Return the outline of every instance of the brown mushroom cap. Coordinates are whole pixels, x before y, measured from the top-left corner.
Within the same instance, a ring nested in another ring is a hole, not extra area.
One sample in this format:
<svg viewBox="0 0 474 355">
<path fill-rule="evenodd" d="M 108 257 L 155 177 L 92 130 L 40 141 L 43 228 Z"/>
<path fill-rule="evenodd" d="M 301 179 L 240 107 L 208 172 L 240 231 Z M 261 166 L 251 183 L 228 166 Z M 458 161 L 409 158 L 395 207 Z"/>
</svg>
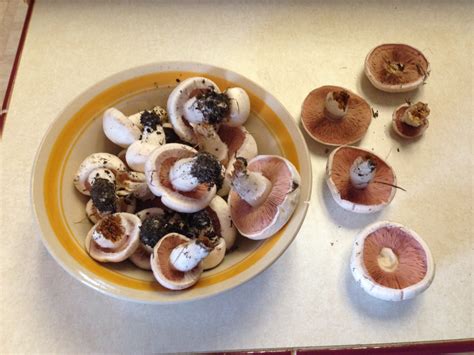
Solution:
<svg viewBox="0 0 474 355">
<path fill-rule="evenodd" d="M 429 124 L 429 120 L 426 120 L 426 123 L 418 127 L 411 126 L 403 122 L 402 118 L 406 111 L 410 106 L 409 104 L 403 104 L 394 110 L 392 118 L 392 126 L 396 133 L 405 138 L 415 138 L 423 134 L 426 129 L 428 128 Z"/>
<path fill-rule="evenodd" d="M 370 82 L 378 89 L 389 92 L 405 92 L 415 89 L 423 83 L 429 74 L 429 63 L 424 55 L 417 49 L 404 44 L 384 44 L 376 47 L 370 51 L 365 60 L 365 73 Z M 401 65 L 402 70 L 396 71 L 396 74 L 390 73 L 387 69 L 387 65 L 391 63 L 396 66 Z"/>
<path fill-rule="evenodd" d="M 335 146 L 355 143 L 363 137 L 367 130 L 371 122 L 372 114 L 369 104 L 361 97 L 352 92 L 341 87 L 333 86 L 322 86 L 310 92 L 304 101 L 302 107 L 301 117 L 303 125 L 306 131 L 312 138 L 321 143 Z M 335 119 L 329 118 L 325 111 L 325 102 L 327 94 L 336 91 L 346 91 L 350 96 L 347 106 L 347 114 L 340 119 Z"/>
<path fill-rule="evenodd" d="M 392 185 L 396 185 L 396 177 L 392 168 L 381 158 L 371 152 L 364 149 L 346 146 L 343 146 L 333 151 L 329 157 L 326 168 L 326 181 L 333 197 L 338 204 L 345 209 L 358 213 L 372 213 L 381 209 L 391 202 L 397 189 Z M 355 188 L 352 184 L 350 176 L 350 169 L 354 161 L 358 157 L 372 160 L 376 165 L 375 175 L 373 179 L 366 188 L 361 189 Z"/>
<path fill-rule="evenodd" d="M 398 301 L 411 298 L 428 288 L 434 276 L 434 264 L 432 256 L 428 247 L 421 237 L 411 230 L 397 223 L 382 221 L 369 226 L 360 233 L 355 240 L 351 260 L 351 270 L 355 279 L 359 282 L 364 290 L 373 296 L 385 300 Z M 389 249 L 394 257 L 388 265 L 383 263 L 384 249 Z"/>
<path fill-rule="evenodd" d="M 158 282 L 165 287 L 172 290 L 180 290 L 193 286 L 199 279 L 203 270 L 202 262 L 198 264 L 195 268 L 187 272 L 177 271 L 172 265 L 170 261 L 170 255 L 172 250 L 181 244 L 187 243 L 190 239 L 178 233 L 170 233 L 166 235 L 157 243 L 151 256 L 150 262 L 153 273 Z"/>
</svg>

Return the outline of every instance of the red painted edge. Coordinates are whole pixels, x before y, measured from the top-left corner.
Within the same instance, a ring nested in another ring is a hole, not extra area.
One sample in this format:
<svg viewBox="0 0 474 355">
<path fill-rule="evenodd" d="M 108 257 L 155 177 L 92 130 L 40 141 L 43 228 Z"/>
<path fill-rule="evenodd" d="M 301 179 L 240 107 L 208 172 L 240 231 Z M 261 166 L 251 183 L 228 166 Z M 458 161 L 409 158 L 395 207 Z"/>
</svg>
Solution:
<svg viewBox="0 0 474 355">
<path fill-rule="evenodd" d="M 28 0 L 28 7 L 23 26 L 19 43 L 17 49 L 12 69 L 10 75 L 7 87 L 3 101 L 0 117 L 0 139 L 2 136 L 3 130 L 8 112 L 9 105 L 16 77 L 17 72 L 19 65 L 23 48 L 27 33 L 33 9 L 35 0 Z"/>
</svg>

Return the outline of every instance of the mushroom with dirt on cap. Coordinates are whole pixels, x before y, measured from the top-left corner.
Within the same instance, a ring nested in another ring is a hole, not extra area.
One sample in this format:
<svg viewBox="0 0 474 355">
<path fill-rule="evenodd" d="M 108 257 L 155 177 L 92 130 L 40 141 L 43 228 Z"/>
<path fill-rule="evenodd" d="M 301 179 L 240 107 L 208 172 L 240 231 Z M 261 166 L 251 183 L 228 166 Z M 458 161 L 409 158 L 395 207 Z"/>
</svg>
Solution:
<svg viewBox="0 0 474 355">
<path fill-rule="evenodd" d="M 287 222 L 293 213 L 299 200 L 300 190 L 300 176 L 293 164 L 286 159 L 276 155 L 259 155 L 248 162 L 242 158 L 237 158 L 234 164 L 234 169 L 228 201 L 230 207 L 232 220 L 240 234 L 250 239 L 259 240 L 269 238 L 281 229 Z"/>
<path fill-rule="evenodd" d="M 356 238 L 354 242 L 350 264 L 352 275 L 364 290 L 372 296 L 386 301 L 399 301 L 411 299 L 427 289 L 430 285 L 434 277 L 435 269 L 433 258 L 427 245 L 419 235 L 401 224 L 383 221 L 375 223 L 364 229 Z"/>
<path fill-rule="evenodd" d="M 199 153 L 194 149 L 186 145 L 175 143 L 170 143 L 154 150 L 146 162 L 145 167 L 145 173 L 148 185 L 153 194 L 160 197 L 163 204 L 169 208 L 178 212 L 187 213 L 196 212 L 208 206 L 210 202 L 222 184 L 224 169 L 222 165 L 211 155 L 206 153 Z"/>
<path fill-rule="evenodd" d="M 369 151 L 359 148 L 347 146 L 342 146 L 333 151 L 329 156 L 326 167 L 326 182 L 332 196 L 338 205 L 347 210 L 357 213 L 373 213 L 382 209 L 392 201 L 396 191 L 396 177 L 392 168 L 381 158 Z"/>
<path fill-rule="evenodd" d="M 357 142 L 364 136 L 371 122 L 372 114 L 371 108 L 363 98 L 341 87 L 333 86 L 322 86 L 310 92 L 303 102 L 301 116 L 302 124 L 307 133 L 315 140 L 323 144 L 335 146 L 350 144 Z"/>
<path fill-rule="evenodd" d="M 126 260 L 135 252 L 139 245 L 139 230 L 141 223 L 140 219 L 133 214 L 122 212 L 106 216 L 93 226 L 86 237 L 85 244 L 85 248 L 89 255 L 94 259 L 101 262 L 120 262 Z"/>
<path fill-rule="evenodd" d="M 430 66 L 425 56 L 417 49 L 405 44 L 383 44 L 376 47 L 369 52 L 365 60 L 365 73 L 370 82 L 378 89 L 386 92 L 399 93 L 413 90 L 424 84 L 430 73 Z"/>
<path fill-rule="evenodd" d="M 397 134 L 404 138 L 415 138 L 421 136 L 429 126 L 429 122 L 428 118 L 430 111 L 427 104 L 418 101 L 416 104 L 407 103 L 400 106 L 393 111 L 392 122 L 392 127 Z"/>
</svg>

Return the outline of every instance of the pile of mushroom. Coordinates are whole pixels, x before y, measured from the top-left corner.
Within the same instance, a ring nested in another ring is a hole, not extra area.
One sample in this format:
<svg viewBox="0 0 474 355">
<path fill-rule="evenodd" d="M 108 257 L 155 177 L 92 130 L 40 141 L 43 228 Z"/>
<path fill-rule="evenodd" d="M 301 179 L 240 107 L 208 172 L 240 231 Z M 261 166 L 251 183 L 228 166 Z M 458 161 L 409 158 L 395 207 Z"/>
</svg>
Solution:
<svg viewBox="0 0 474 355">
<path fill-rule="evenodd" d="M 170 94 L 167 104 L 167 111 L 158 106 L 128 116 L 116 108 L 108 108 L 103 115 L 103 130 L 108 139 L 124 150 L 116 155 L 109 153 L 94 153 L 84 159 L 74 178 L 74 183 L 79 192 L 92 197 L 86 205 L 86 213 L 93 225 L 85 240 L 85 249 L 91 257 L 100 262 L 119 262 L 129 260 L 140 269 L 150 270 L 161 285 L 172 290 L 180 290 L 193 286 L 199 279 L 203 271 L 214 268 L 223 262 L 225 255 L 233 250 L 238 233 L 251 239 L 269 238 L 282 228 L 292 215 L 298 201 L 300 178 L 294 166 L 284 158 L 276 156 L 259 156 L 255 140 L 244 126 L 250 113 L 250 100 L 244 89 L 233 87 L 223 91 L 212 81 L 203 77 L 194 77 L 182 81 Z"/>
</svg>

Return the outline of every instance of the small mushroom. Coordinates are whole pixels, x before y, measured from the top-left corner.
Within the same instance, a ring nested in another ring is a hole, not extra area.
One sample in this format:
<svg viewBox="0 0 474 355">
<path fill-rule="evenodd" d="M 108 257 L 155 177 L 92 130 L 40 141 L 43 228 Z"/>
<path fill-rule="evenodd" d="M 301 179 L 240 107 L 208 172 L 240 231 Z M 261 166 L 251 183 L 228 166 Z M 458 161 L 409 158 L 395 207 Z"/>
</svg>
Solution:
<svg viewBox="0 0 474 355">
<path fill-rule="evenodd" d="M 430 74 L 430 68 L 429 63 L 424 55 L 417 49 L 405 44 L 384 44 L 376 47 L 369 52 L 365 60 L 365 73 L 370 82 L 378 89 L 387 92 L 397 93 L 410 91 L 415 89 L 424 83 Z"/>
<path fill-rule="evenodd" d="M 148 185 L 153 194 L 157 196 L 161 196 L 161 200 L 164 205 L 178 212 L 189 213 L 196 212 L 208 206 L 222 182 L 223 176 L 223 167 L 215 158 L 206 153 L 199 153 L 194 149 L 188 146 L 175 143 L 170 143 L 154 150 L 145 164 L 145 173 Z"/>
<path fill-rule="evenodd" d="M 282 157 L 270 155 L 258 155 L 247 163 L 245 159 L 238 158 L 234 164 L 234 171 L 232 179 L 232 186 L 229 196 L 229 204 L 233 223 L 241 234 L 248 238 L 258 240 L 268 238 L 273 235 L 285 225 L 295 210 L 300 194 L 300 176 L 293 164 Z"/>
<path fill-rule="evenodd" d="M 326 145 L 337 146 L 341 145 L 352 144 L 360 140 L 365 134 L 371 122 L 372 115 L 370 106 L 363 98 L 341 87 L 333 86 L 322 86 L 310 92 L 304 101 L 302 107 L 301 117 L 303 126 L 308 134 L 315 140 Z"/>
<path fill-rule="evenodd" d="M 429 287 L 434 277 L 435 267 L 432 255 L 427 245 L 419 235 L 401 224 L 383 221 L 375 223 L 364 229 L 356 238 L 354 242 L 351 259 L 351 270 L 354 278 L 367 293 L 379 299 L 390 301 L 399 301 L 412 298 L 424 291 Z"/>
<path fill-rule="evenodd" d="M 426 103 L 418 102 L 412 105 L 407 103 L 402 105 L 395 109 L 392 118 L 392 126 L 395 132 L 402 137 L 407 138 L 413 138 L 421 136 L 428 127 L 429 123 L 428 117 L 431 112 Z"/>
<path fill-rule="evenodd" d="M 233 127 L 228 125 L 221 125 L 218 132 L 221 139 L 226 145 L 228 148 L 228 153 L 226 169 L 222 188 L 217 191 L 218 195 L 223 196 L 228 195 L 230 188 L 230 182 L 234 169 L 234 164 L 236 157 L 241 157 L 247 160 L 254 158 L 258 153 L 257 144 L 253 136 L 242 126 Z"/>
<path fill-rule="evenodd" d="M 141 223 L 139 218 L 133 214 L 121 212 L 106 216 L 93 226 L 87 235 L 85 242 L 85 246 L 86 250 L 93 259 L 102 262 L 120 262 L 127 259 L 135 252 L 139 245 L 139 230 Z"/>
<path fill-rule="evenodd" d="M 150 258 L 150 262 L 154 277 L 163 286 L 172 290 L 179 290 L 191 287 L 198 281 L 203 271 L 203 267 L 202 260 L 208 255 L 209 251 L 207 247 L 196 240 L 192 240 L 178 233 L 170 233 L 161 238 L 156 245 Z"/>
<path fill-rule="evenodd" d="M 140 242 L 136 251 L 129 257 L 130 261 L 138 267 L 145 270 L 151 270 L 150 260 L 150 256 L 153 252 L 154 247 L 158 241 L 164 234 L 161 234 L 161 230 L 162 225 L 161 220 L 165 215 L 165 211 L 160 208 L 148 208 L 136 213 L 137 217 L 141 220 L 141 225 L 139 235 Z"/>
<path fill-rule="evenodd" d="M 134 213 L 136 208 L 136 199 L 129 195 L 122 197 L 118 197 L 115 206 L 117 207 L 114 209 L 109 211 L 105 211 L 101 212 L 96 208 L 92 199 L 89 199 L 86 205 L 86 214 L 90 221 L 95 224 L 101 219 L 110 214 L 114 212 L 121 212 Z"/>
<path fill-rule="evenodd" d="M 347 210 L 357 213 L 372 213 L 380 210 L 391 202 L 396 192 L 396 177 L 392 168 L 381 158 L 369 151 L 359 148 L 344 146 L 338 148 L 331 153 L 328 159 L 326 167 L 326 181 L 332 196 L 338 205 Z"/>
</svg>

